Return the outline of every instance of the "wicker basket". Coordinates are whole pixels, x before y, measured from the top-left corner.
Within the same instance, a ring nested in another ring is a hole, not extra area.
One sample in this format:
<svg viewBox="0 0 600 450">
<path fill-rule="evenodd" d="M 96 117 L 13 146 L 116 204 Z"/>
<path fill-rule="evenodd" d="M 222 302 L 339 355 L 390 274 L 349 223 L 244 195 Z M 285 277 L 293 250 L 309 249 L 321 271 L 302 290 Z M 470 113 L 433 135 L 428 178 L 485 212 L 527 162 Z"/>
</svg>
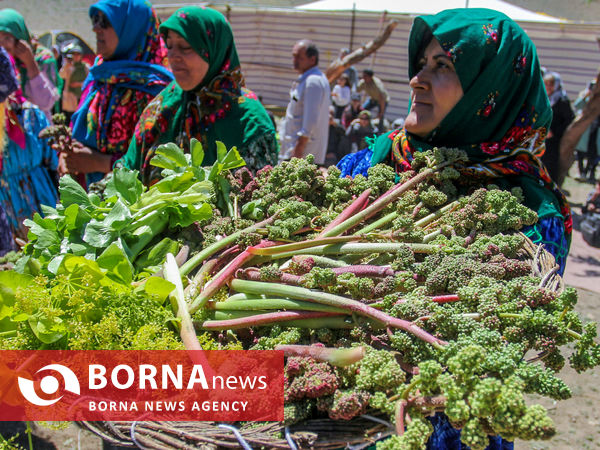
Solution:
<svg viewBox="0 0 600 450">
<path fill-rule="evenodd" d="M 161 422 L 139 421 L 107 422 L 77 422 L 80 426 L 93 432 L 110 444 L 127 447 L 150 449 L 243 448 L 311 448 L 320 449 L 351 448 L 356 450 L 365 448 L 396 432 L 394 425 L 375 415 L 365 415 L 349 421 L 335 421 L 327 418 L 306 421 L 288 428 L 277 422 L 272 422 L 237 428 L 229 424 L 210 422 Z M 527 238 L 521 258 L 531 261 L 532 275 L 541 278 L 540 286 L 559 293 L 565 288 L 553 255 Z"/>
</svg>

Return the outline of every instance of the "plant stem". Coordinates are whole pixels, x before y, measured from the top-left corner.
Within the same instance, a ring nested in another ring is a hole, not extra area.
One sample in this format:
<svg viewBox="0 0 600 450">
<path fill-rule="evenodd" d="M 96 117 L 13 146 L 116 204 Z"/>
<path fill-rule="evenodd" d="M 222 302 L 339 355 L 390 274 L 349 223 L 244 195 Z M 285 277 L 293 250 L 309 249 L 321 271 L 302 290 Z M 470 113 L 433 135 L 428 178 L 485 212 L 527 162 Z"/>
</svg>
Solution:
<svg viewBox="0 0 600 450">
<path fill-rule="evenodd" d="M 280 298 L 263 298 L 252 300 L 243 300 L 219 302 L 213 302 L 209 303 L 209 307 L 218 311 L 228 311 L 245 310 L 249 311 L 256 310 L 298 310 L 328 312 L 347 314 L 345 310 L 339 308 L 321 304 L 299 300 Z"/>
<path fill-rule="evenodd" d="M 32 430 L 31 423 L 30 421 L 26 421 L 26 432 L 28 439 L 29 450 L 33 450 L 34 446 L 33 448 Z"/>
<path fill-rule="evenodd" d="M 458 205 L 459 201 L 456 200 L 448 204 L 436 211 L 415 222 L 414 225 L 416 227 L 423 227 L 427 225 L 437 219 L 441 217 L 446 213 Z"/>
<path fill-rule="evenodd" d="M 434 253 L 441 248 L 439 245 L 411 243 L 348 243 L 346 244 L 337 244 L 325 245 L 299 250 L 295 250 L 270 256 L 273 258 L 271 259 L 287 258 L 298 255 L 313 255 L 352 254 L 393 253 L 396 253 L 408 247 L 416 253 L 429 254 Z"/>
<path fill-rule="evenodd" d="M 254 255 L 269 256 L 281 253 L 286 253 L 295 250 L 299 250 L 316 247 L 321 245 L 325 245 L 341 243 L 345 243 L 351 241 L 360 240 L 361 238 L 357 236 L 343 236 L 341 237 L 330 237 L 304 241 L 281 245 L 278 245 L 267 248 L 249 247 L 247 250 Z"/>
<path fill-rule="evenodd" d="M 350 265 L 342 261 L 329 258 L 321 256 L 311 255 L 313 256 L 303 255 L 299 255 L 292 258 L 293 262 L 303 262 L 306 258 L 310 258 L 314 260 L 315 265 L 319 267 L 332 268 L 346 267 Z"/>
<path fill-rule="evenodd" d="M 369 188 L 362 193 L 331 222 L 331 223 L 327 225 L 317 237 L 318 238 L 326 237 L 329 231 L 337 226 L 341 223 L 360 211 L 365 207 L 368 201 L 369 197 L 371 193 L 371 189 Z"/>
<path fill-rule="evenodd" d="M 376 201 L 366 208 L 350 217 L 322 235 L 326 236 L 337 236 L 342 234 L 346 231 L 367 219 L 383 209 L 383 208 L 406 192 L 432 175 L 440 168 L 448 164 L 444 163 L 435 168 L 429 168 L 424 170 L 420 173 L 404 183 L 393 187 L 385 193 L 380 196 Z"/>
<path fill-rule="evenodd" d="M 274 323 L 298 319 L 310 319 L 319 318 L 341 316 L 337 313 L 305 311 L 280 311 L 254 315 L 242 318 L 226 320 L 209 320 L 202 323 L 201 327 L 206 330 L 236 329 L 267 325 Z"/>
<path fill-rule="evenodd" d="M 322 362 L 327 362 L 337 367 L 342 367 L 353 364 L 361 360 L 365 355 L 365 349 L 363 346 L 347 348 L 331 348 L 314 345 L 309 346 L 305 345 L 291 345 L 279 345 L 275 346 L 275 350 L 282 350 L 285 356 L 296 356 L 309 357 Z"/>
<path fill-rule="evenodd" d="M 370 232 L 374 230 L 378 229 L 392 221 L 399 216 L 398 211 L 394 211 L 382 217 L 376 221 L 355 232 L 356 235 L 362 235 Z"/>
<path fill-rule="evenodd" d="M 283 285 L 274 283 L 268 283 L 234 279 L 230 284 L 232 289 L 241 292 L 257 294 L 269 293 L 270 294 L 310 301 L 337 307 L 375 320 L 380 322 L 387 327 L 399 328 L 414 335 L 416 337 L 431 344 L 436 348 L 440 349 L 445 342 L 441 341 L 411 322 L 390 316 L 383 312 L 355 300 L 337 295 L 320 292 L 300 287 Z"/>
<path fill-rule="evenodd" d="M 243 264 L 252 259 L 254 255 L 247 249 L 242 252 L 226 266 L 207 284 L 201 292 L 194 300 L 190 306 L 190 314 L 194 313 L 205 305 L 208 300 L 228 281 Z M 275 243 L 270 241 L 263 241 L 256 246 L 250 248 L 258 248 L 265 246 L 275 245 Z"/>
<path fill-rule="evenodd" d="M 213 255 L 217 252 L 235 242 L 242 234 L 254 232 L 255 230 L 270 224 L 274 221 L 278 214 L 278 213 L 264 220 L 246 228 L 238 231 L 229 235 L 207 247 L 192 257 L 179 269 L 182 276 L 186 276 L 196 267 L 206 259 Z"/>
</svg>

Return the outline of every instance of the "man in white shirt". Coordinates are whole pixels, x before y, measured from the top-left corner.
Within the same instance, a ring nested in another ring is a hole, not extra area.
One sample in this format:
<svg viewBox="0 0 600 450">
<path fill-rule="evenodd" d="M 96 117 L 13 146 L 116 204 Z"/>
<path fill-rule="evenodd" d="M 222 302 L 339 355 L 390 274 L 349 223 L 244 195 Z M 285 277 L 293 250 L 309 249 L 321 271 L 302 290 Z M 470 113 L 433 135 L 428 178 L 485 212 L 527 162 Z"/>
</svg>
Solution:
<svg viewBox="0 0 600 450">
<path fill-rule="evenodd" d="M 285 120 L 283 126 L 280 156 L 280 161 L 287 160 L 293 157 L 304 157 L 309 154 L 314 155 L 316 164 L 324 165 L 328 140 L 330 93 L 330 87 L 327 78 L 317 67 L 319 55 L 318 49 L 314 43 L 308 40 L 301 40 L 294 45 L 292 53 L 294 69 L 300 74 L 297 80 L 293 83 L 290 93 L 290 101 L 287 108 Z"/>
</svg>

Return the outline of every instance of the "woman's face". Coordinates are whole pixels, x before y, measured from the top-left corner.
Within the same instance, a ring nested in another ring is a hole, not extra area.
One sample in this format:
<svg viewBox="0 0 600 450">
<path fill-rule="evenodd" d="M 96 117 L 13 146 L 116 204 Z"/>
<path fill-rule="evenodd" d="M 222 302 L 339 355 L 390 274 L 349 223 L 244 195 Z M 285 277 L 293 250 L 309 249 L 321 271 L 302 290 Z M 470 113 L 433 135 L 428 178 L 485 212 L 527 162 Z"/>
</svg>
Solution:
<svg viewBox="0 0 600 450">
<path fill-rule="evenodd" d="M 102 12 L 98 12 L 92 17 L 93 31 L 96 35 L 96 41 L 97 53 L 101 55 L 104 60 L 109 60 L 114 54 L 117 48 L 119 41 L 118 35 L 106 17 Z"/>
<path fill-rule="evenodd" d="M 555 80 L 552 78 L 544 78 L 544 83 L 547 94 L 549 96 L 554 92 L 555 88 Z"/>
<path fill-rule="evenodd" d="M 168 60 L 177 83 L 182 89 L 188 91 L 193 89 L 199 85 L 203 80 L 209 69 L 209 64 L 203 59 L 198 54 L 180 34 L 170 29 L 166 39 L 166 44 L 168 51 Z"/>
<path fill-rule="evenodd" d="M 425 49 L 423 54 L 417 62 L 417 74 L 408 82 L 411 89 L 411 108 L 405 122 L 405 129 L 410 132 L 420 137 L 425 137 L 437 127 L 463 96 L 463 90 L 451 59 L 446 54 L 434 37 Z"/>
<path fill-rule="evenodd" d="M 5 50 L 10 54 L 14 56 L 16 41 L 17 41 L 15 37 L 10 33 L 4 31 L 0 31 L 0 46 L 4 47 Z"/>
</svg>

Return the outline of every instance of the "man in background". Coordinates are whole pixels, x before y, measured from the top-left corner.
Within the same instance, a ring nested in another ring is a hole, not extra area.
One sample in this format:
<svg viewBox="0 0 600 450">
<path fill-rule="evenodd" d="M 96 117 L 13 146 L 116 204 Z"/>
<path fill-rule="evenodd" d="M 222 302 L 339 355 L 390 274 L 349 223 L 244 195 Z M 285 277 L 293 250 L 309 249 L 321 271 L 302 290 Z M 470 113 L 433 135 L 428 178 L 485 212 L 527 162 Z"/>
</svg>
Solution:
<svg viewBox="0 0 600 450">
<path fill-rule="evenodd" d="M 314 155 L 316 164 L 321 165 L 325 164 L 325 159 L 328 140 L 330 93 L 330 87 L 327 78 L 318 68 L 319 56 L 318 47 L 310 40 L 301 40 L 295 44 L 292 51 L 293 67 L 299 74 L 290 91 L 290 101 L 288 105 L 281 135 L 282 139 L 279 161 L 288 160 L 293 157 L 304 157 L 309 154 Z"/>
<path fill-rule="evenodd" d="M 375 76 L 373 70 L 369 69 L 365 69 L 357 86 L 357 92 L 364 92 L 368 97 L 363 105 L 363 109 L 370 111 L 376 107 L 378 108 L 378 114 L 376 117 L 378 120 L 378 126 L 380 130 L 383 130 L 384 124 L 384 117 L 386 109 L 390 99 L 388 94 L 381 80 Z"/>
</svg>

